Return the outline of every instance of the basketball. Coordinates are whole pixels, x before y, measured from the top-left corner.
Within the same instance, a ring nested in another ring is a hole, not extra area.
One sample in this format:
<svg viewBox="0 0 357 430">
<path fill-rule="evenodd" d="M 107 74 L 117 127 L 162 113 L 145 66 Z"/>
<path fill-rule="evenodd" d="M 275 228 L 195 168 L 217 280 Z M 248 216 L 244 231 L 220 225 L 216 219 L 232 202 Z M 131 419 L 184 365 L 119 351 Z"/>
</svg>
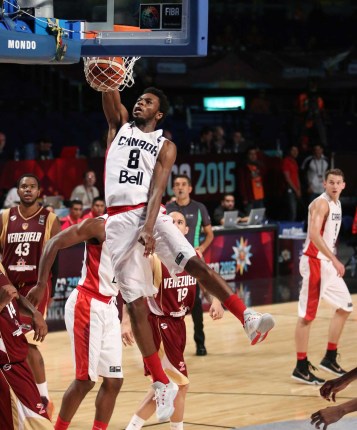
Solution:
<svg viewBox="0 0 357 430">
<path fill-rule="evenodd" d="M 114 57 L 102 58 L 94 57 L 92 58 L 88 58 L 85 68 L 85 73 L 87 81 L 92 88 L 98 91 L 104 92 L 116 89 L 122 84 L 125 78 L 126 71 L 122 57 Z"/>
</svg>

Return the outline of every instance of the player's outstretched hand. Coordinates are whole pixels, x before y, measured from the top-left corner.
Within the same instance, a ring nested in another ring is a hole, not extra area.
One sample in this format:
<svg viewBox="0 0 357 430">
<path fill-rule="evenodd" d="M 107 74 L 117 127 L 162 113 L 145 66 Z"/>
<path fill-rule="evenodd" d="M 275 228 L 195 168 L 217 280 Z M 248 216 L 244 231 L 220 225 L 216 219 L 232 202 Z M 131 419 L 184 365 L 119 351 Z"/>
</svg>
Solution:
<svg viewBox="0 0 357 430">
<path fill-rule="evenodd" d="M 322 430 L 326 430 L 329 425 L 341 419 L 344 415 L 341 405 L 330 407 L 320 410 L 316 412 L 311 415 L 311 425 L 315 426 L 315 428 L 320 429 L 320 426 L 323 425 Z"/>
<path fill-rule="evenodd" d="M 336 394 L 346 388 L 349 384 L 349 383 L 344 376 L 341 376 L 341 377 L 327 381 L 326 381 L 320 389 L 320 395 L 325 399 L 329 401 L 332 400 L 334 403 L 336 400 Z"/>
<path fill-rule="evenodd" d="M 215 320 L 220 319 L 223 317 L 224 313 L 224 309 L 221 304 L 219 300 L 214 297 L 213 297 L 211 306 L 209 310 L 209 314 L 212 319 Z"/>
<path fill-rule="evenodd" d="M 37 285 L 31 289 L 28 293 L 26 297 L 33 306 L 37 307 L 40 303 L 43 297 L 44 291 L 45 291 L 44 288 L 38 285 Z"/>
<path fill-rule="evenodd" d="M 146 231 L 144 228 L 140 233 L 139 235 L 138 242 L 142 244 L 144 247 L 144 257 L 147 257 L 155 252 L 155 248 L 156 242 L 155 238 L 153 236 L 152 232 Z"/>
<path fill-rule="evenodd" d="M 46 323 L 42 315 L 39 311 L 36 311 L 33 316 L 33 323 L 34 335 L 33 340 L 42 342 L 45 338 L 48 332 L 48 328 Z"/>
</svg>

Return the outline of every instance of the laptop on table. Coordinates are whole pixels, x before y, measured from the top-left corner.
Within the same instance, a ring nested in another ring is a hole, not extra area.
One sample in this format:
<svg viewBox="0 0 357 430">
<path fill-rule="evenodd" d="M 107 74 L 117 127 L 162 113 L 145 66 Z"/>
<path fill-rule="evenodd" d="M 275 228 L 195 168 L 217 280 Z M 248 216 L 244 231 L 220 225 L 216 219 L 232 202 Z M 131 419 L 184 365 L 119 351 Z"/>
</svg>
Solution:
<svg viewBox="0 0 357 430">
<path fill-rule="evenodd" d="M 238 227 L 243 226 L 241 227 L 248 226 L 255 226 L 262 225 L 264 219 L 266 208 L 257 208 L 251 210 L 247 222 L 242 222 L 238 224 Z"/>
<path fill-rule="evenodd" d="M 237 226 L 238 210 L 234 210 L 232 211 L 226 211 L 224 212 L 224 216 L 223 227 L 226 228 L 236 228 Z"/>
</svg>

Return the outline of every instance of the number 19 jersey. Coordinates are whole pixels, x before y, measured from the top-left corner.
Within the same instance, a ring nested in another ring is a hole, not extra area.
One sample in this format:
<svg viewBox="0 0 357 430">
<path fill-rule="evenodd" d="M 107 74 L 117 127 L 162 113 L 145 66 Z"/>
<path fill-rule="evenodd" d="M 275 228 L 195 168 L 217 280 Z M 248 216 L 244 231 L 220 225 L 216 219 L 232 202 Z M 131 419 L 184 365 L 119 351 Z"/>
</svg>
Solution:
<svg viewBox="0 0 357 430">
<path fill-rule="evenodd" d="M 147 202 L 151 180 L 156 162 L 158 153 L 161 149 L 165 139 L 162 135 L 162 130 L 157 130 L 153 132 L 147 133 L 142 132 L 134 123 L 126 123 L 120 129 L 113 141 L 107 153 L 105 171 L 105 194 L 107 207 L 120 206 L 133 206 L 138 204 Z"/>
</svg>

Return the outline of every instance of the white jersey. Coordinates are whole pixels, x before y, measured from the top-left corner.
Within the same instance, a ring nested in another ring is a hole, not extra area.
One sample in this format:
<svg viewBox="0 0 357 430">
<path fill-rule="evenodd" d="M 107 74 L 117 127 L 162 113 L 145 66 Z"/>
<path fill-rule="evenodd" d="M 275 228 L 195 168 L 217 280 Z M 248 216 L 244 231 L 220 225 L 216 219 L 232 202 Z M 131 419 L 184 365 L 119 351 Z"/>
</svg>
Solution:
<svg viewBox="0 0 357 430">
<path fill-rule="evenodd" d="M 110 297 L 117 296 L 119 290 L 118 285 L 115 281 L 111 263 L 111 258 L 105 241 L 101 244 L 94 244 L 86 243 L 85 248 L 84 257 L 81 275 L 78 285 L 85 291 L 100 299 L 100 296 Z M 104 215 L 98 218 L 106 220 L 109 215 Z"/>
<path fill-rule="evenodd" d="M 142 132 L 134 123 L 127 123 L 122 126 L 111 144 L 107 154 L 105 169 L 105 194 L 107 207 L 120 206 L 132 206 L 147 202 L 151 180 L 158 155 L 166 138 L 162 137 L 162 130 L 146 133 Z"/>
<path fill-rule="evenodd" d="M 312 204 L 318 199 L 324 199 L 328 202 L 329 208 L 329 213 L 326 220 L 322 226 L 321 233 L 322 237 L 326 244 L 329 249 L 336 255 L 336 243 L 340 228 L 341 224 L 342 216 L 341 204 L 339 200 L 335 203 L 325 192 L 312 202 L 309 207 L 309 211 Z M 324 260 L 330 260 L 322 253 L 321 253 L 309 238 L 310 223 L 308 227 L 307 237 L 303 249 L 303 253 L 308 256 Z"/>
</svg>

